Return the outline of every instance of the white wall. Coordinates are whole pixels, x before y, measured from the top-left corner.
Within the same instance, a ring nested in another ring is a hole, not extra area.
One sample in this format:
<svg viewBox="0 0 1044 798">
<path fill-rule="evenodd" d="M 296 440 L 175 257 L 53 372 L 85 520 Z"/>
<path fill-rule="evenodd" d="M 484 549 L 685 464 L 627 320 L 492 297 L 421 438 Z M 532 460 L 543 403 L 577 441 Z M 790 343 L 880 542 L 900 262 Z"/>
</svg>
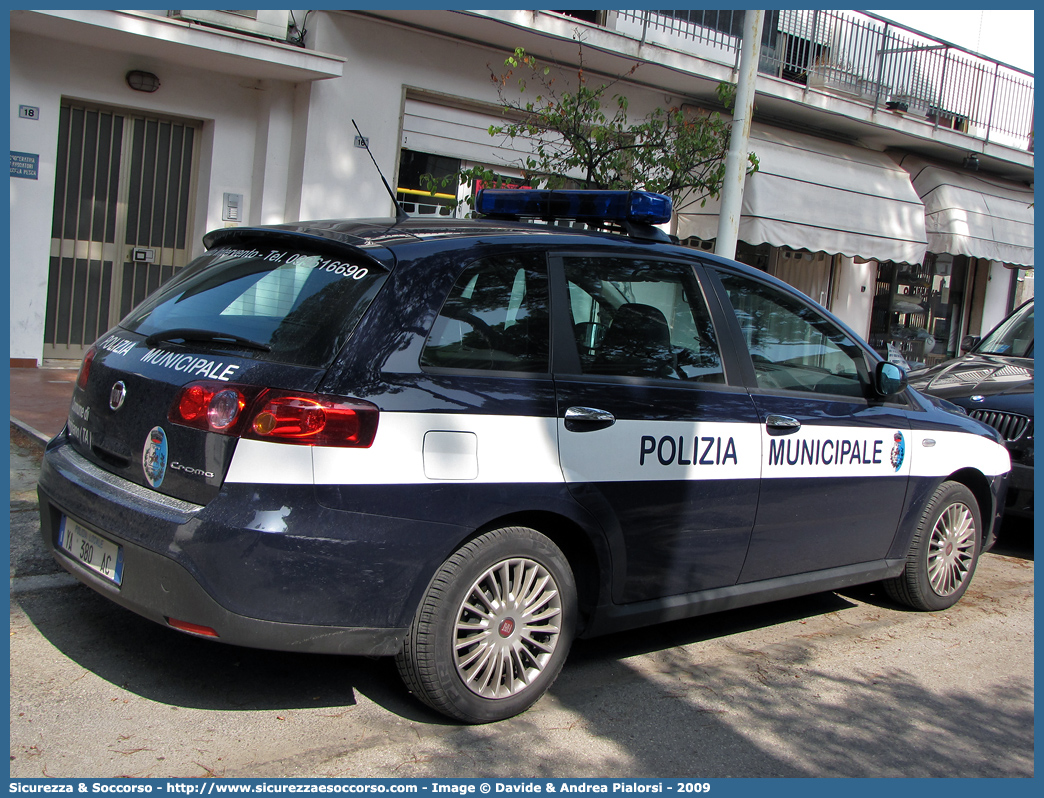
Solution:
<svg viewBox="0 0 1044 798">
<path fill-rule="evenodd" d="M 10 357 L 40 359 L 46 298 L 58 123 L 58 104 L 52 101 L 51 92 L 44 89 L 28 89 L 30 80 L 36 78 L 34 71 L 44 59 L 40 42 L 29 42 L 25 38 L 11 37 L 10 109 L 10 150 L 40 155 L 37 180 L 10 177 Z M 40 110 L 39 120 L 18 119 L 18 105 L 37 106 Z M 29 64 L 24 57 L 28 51 L 34 55 Z"/>
<path fill-rule="evenodd" d="M 312 85 L 300 212 L 301 218 L 362 217 L 392 214 L 392 203 L 364 149 L 354 147 L 353 118 L 370 141 L 370 148 L 389 182 L 393 185 L 399 158 L 402 105 L 405 86 L 444 96 L 497 104 L 499 98 L 490 78 L 490 69 L 500 74 L 506 70 L 502 63 L 511 52 L 419 33 L 374 20 L 332 12 L 318 12 L 309 17 L 309 36 L 315 49 L 347 57 L 343 78 L 318 82 Z M 627 86 L 631 117 L 637 119 L 656 107 L 673 102 L 662 93 Z M 575 57 L 576 44 L 554 43 L 564 61 Z M 595 75 L 590 80 L 609 81 Z"/>
<path fill-rule="evenodd" d="M 990 268 L 984 302 L 981 329 L 981 334 L 985 335 L 1004 319 L 1009 310 L 1007 303 L 1011 288 L 1011 280 L 1015 278 L 1016 272 L 1007 268 L 1001 263 L 992 260 Z"/>
<path fill-rule="evenodd" d="M 223 192 L 244 194 L 244 219 L 255 222 L 284 222 L 294 109 L 293 86 L 224 75 L 213 71 L 23 34 L 11 40 L 11 150 L 40 154 L 38 180 L 11 178 L 11 240 L 11 357 L 42 359 L 59 110 L 62 97 L 134 110 L 150 111 L 203 122 L 194 218 L 189 232 L 193 256 L 203 252 L 201 238 L 206 231 L 222 226 L 221 207 Z M 132 69 L 142 69 L 159 75 L 162 87 L 151 95 L 129 89 L 123 76 Z M 18 105 L 31 105 L 40 108 L 39 122 L 18 119 Z"/>
<path fill-rule="evenodd" d="M 878 267 L 875 261 L 859 263 L 845 256 L 837 256 L 839 265 L 831 311 L 865 339 L 869 337 L 871 318 L 871 313 Z"/>
</svg>

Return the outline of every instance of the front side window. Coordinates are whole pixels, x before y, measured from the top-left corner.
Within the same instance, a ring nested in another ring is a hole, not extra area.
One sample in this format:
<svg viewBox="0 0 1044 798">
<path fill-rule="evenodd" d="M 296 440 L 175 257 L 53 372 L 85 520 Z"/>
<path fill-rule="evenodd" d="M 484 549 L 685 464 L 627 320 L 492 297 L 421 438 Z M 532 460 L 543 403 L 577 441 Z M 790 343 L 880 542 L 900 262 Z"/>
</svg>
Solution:
<svg viewBox="0 0 1044 798">
<path fill-rule="evenodd" d="M 690 265 L 639 259 L 595 257 L 569 257 L 563 259 L 568 284 L 574 336 L 579 350 L 582 373 L 587 374 L 716 382 L 724 382 L 724 372 L 715 334 L 701 290 Z"/>
<path fill-rule="evenodd" d="M 498 255 L 482 260 L 464 270 L 456 282 L 431 330 L 421 355 L 421 365 L 427 367 L 520 372 L 547 372 L 549 357 L 549 322 L 546 266 L 541 256 Z"/>
<path fill-rule="evenodd" d="M 722 274 L 721 278 L 737 317 L 754 366 L 758 387 L 769 391 L 784 390 L 859 397 L 866 397 L 869 377 L 863 351 L 842 329 L 808 305 L 768 285 L 736 275 Z"/>
</svg>

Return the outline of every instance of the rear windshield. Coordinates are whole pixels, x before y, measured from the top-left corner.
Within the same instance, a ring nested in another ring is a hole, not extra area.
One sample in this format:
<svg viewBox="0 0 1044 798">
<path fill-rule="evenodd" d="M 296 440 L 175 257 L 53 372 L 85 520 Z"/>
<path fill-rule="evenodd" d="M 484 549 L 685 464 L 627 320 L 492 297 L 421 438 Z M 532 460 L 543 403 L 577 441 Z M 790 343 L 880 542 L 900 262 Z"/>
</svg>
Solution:
<svg viewBox="0 0 1044 798">
<path fill-rule="evenodd" d="M 247 249 L 239 245 L 214 249 L 188 266 L 185 271 L 142 303 L 121 322 L 121 327 L 160 340 L 210 341 L 212 345 L 228 348 L 240 347 L 260 359 L 318 367 L 328 366 L 350 335 L 386 277 L 388 272 L 370 262 L 278 245 L 258 245 Z"/>
</svg>

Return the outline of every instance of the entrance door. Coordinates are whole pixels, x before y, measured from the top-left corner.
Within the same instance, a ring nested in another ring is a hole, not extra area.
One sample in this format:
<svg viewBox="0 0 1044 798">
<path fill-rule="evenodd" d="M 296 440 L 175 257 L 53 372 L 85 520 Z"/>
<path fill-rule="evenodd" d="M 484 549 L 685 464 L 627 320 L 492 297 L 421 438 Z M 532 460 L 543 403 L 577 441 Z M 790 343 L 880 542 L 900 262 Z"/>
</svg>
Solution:
<svg viewBox="0 0 1044 798">
<path fill-rule="evenodd" d="M 188 261 L 189 232 L 200 123 L 97 108 L 66 102 L 61 107 L 60 118 L 44 345 L 44 358 L 79 359 L 86 347 Z"/>
<path fill-rule="evenodd" d="M 776 249 L 774 263 L 771 273 L 825 307 L 830 308 L 833 286 L 833 257 L 822 252 L 814 253 L 798 252 L 787 249 Z"/>
</svg>

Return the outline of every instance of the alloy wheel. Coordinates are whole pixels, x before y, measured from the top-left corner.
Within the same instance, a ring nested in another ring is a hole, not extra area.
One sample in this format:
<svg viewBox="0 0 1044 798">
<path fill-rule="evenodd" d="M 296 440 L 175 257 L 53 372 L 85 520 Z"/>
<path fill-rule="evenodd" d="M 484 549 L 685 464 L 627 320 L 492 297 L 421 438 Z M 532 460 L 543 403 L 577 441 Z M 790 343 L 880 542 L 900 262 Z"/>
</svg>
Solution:
<svg viewBox="0 0 1044 798">
<path fill-rule="evenodd" d="M 934 526 L 927 551 L 928 575 L 930 586 L 940 596 L 949 596 L 956 592 L 967 579 L 974 564 L 974 551 L 976 543 L 976 532 L 974 518 L 969 508 L 961 502 L 955 502 L 945 509 Z"/>
<path fill-rule="evenodd" d="M 474 693 L 484 698 L 504 698 L 518 693 L 527 687 L 546 667 L 559 641 L 562 604 L 559 589 L 549 571 L 536 561 L 525 558 L 510 558 L 490 567 L 470 587 L 457 612 L 453 645 L 457 673 L 466 686 Z"/>
</svg>

